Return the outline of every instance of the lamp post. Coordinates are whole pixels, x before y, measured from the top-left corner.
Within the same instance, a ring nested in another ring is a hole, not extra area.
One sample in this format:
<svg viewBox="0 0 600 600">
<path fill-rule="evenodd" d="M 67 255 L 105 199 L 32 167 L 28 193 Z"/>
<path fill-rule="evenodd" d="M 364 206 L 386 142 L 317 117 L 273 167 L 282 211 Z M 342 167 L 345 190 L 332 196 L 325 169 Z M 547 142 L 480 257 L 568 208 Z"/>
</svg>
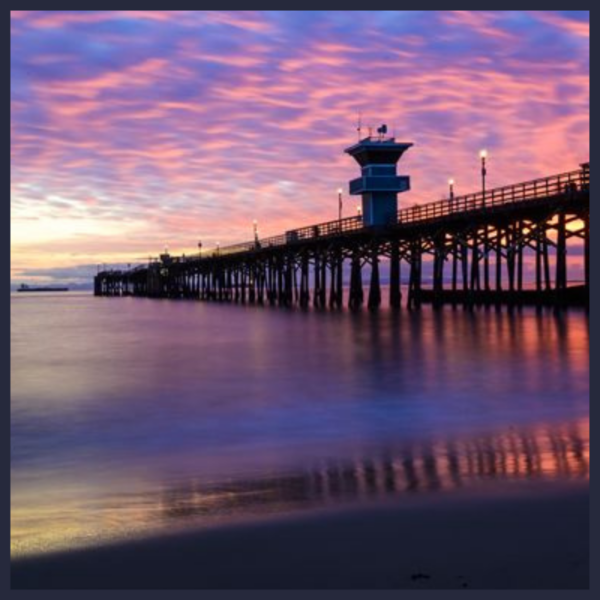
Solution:
<svg viewBox="0 0 600 600">
<path fill-rule="evenodd" d="M 488 250 L 489 246 L 488 229 L 488 225 L 485 223 L 484 228 L 483 252 L 484 260 L 484 287 L 485 291 L 489 291 L 489 259 Z M 482 206 L 485 210 L 486 204 L 486 177 L 487 173 L 486 164 L 486 160 L 488 155 L 487 150 L 484 149 L 480 151 L 481 165 L 482 193 Z"/>
<path fill-rule="evenodd" d="M 451 211 L 453 207 L 454 195 L 454 186 L 455 182 L 454 179 L 449 179 L 448 183 L 449 185 L 449 195 L 450 205 Z"/>
<path fill-rule="evenodd" d="M 216 254 L 219 255 L 220 253 L 220 243 L 218 240 L 216 243 Z"/>
<path fill-rule="evenodd" d="M 253 222 L 253 226 L 254 238 L 255 244 L 259 245 L 258 244 L 258 223 L 256 219 L 254 219 Z"/>
<path fill-rule="evenodd" d="M 341 222 L 342 216 L 342 188 L 338 188 L 338 218 Z"/>
<path fill-rule="evenodd" d="M 359 203 L 356 208 L 357 209 L 357 213 L 359 217 L 362 215 L 362 207 Z"/>
<path fill-rule="evenodd" d="M 198 247 L 199 258 L 201 258 L 202 246 L 202 242 L 200 241 L 199 240 L 197 245 Z"/>
<path fill-rule="evenodd" d="M 487 150 L 484 149 L 480 151 L 481 167 L 482 190 L 483 196 L 483 206 L 485 206 L 486 200 L 485 196 L 486 194 L 486 177 L 487 173 L 486 164 L 486 160 L 488 155 Z"/>
</svg>

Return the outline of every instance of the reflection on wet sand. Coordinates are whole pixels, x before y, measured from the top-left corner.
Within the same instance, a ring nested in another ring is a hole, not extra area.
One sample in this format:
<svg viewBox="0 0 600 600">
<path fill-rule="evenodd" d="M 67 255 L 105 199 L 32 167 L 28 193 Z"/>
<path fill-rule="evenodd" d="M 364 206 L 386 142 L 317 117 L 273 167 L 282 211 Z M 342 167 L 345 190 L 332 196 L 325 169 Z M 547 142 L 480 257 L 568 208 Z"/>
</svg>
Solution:
<svg viewBox="0 0 600 600">
<path fill-rule="evenodd" d="M 127 538 L 201 528 L 218 524 L 233 524 L 271 515 L 376 502 L 429 495 L 443 500 L 445 493 L 460 489 L 469 494 L 484 490 L 501 493 L 501 484 L 521 481 L 549 483 L 557 489 L 566 484 L 589 484 L 589 418 L 577 421 L 506 430 L 492 434 L 406 443 L 357 454 L 350 458 L 309 463 L 296 470 L 276 471 L 271 475 L 208 482 L 202 478 L 185 478 L 176 483 L 170 478 L 141 481 L 137 492 L 106 488 L 102 495 L 82 487 L 82 494 L 66 492 L 55 495 L 33 493 L 31 503 L 21 499 L 11 507 L 11 555 L 15 557 L 102 544 Z M 521 487 L 535 493 L 535 484 Z"/>
<path fill-rule="evenodd" d="M 353 460 L 330 461 L 302 471 L 252 479 L 248 478 L 208 485 L 196 480 L 167 489 L 160 495 L 161 513 L 165 518 L 185 518 L 213 516 L 221 517 L 254 513 L 274 513 L 302 507 L 312 507 L 345 501 L 365 500 L 409 493 L 443 491 L 474 486 L 482 482 L 532 480 L 556 481 L 587 480 L 589 476 L 589 420 L 564 425 L 545 425 L 464 439 L 452 439 L 431 443 L 408 444 Z"/>
</svg>

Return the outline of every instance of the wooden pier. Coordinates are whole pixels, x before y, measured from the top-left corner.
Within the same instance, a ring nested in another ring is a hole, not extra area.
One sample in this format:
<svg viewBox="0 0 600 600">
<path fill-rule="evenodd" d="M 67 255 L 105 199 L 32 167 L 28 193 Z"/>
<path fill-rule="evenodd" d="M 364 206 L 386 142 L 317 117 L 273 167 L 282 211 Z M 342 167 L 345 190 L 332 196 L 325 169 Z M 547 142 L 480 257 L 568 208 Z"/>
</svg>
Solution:
<svg viewBox="0 0 600 600">
<path fill-rule="evenodd" d="M 365 226 L 361 216 L 346 218 L 290 230 L 281 235 L 225 247 L 193 257 L 176 257 L 165 254 L 157 261 L 128 270 L 106 270 L 95 275 L 96 296 L 139 296 L 157 298 L 186 298 L 194 300 L 340 309 L 344 305 L 355 310 L 365 305 L 376 310 L 382 303 L 382 280 L 387 282 L 390 307 L 399 309 L 402 303 L 401 282 L 407 284 L 406 307 L 416 308 L 426 301 L 438 306 L 448 302 L 469 307 L 479 304 L 587 304 L 589 296 L 589 163 L 585 163 L 577 170 L 517 184 L 403 209 L 385 225 Z M 582 255 L 583 272 L 576 287 L 569 279 L 567 254 L 571 251 Z"/>
</svg>

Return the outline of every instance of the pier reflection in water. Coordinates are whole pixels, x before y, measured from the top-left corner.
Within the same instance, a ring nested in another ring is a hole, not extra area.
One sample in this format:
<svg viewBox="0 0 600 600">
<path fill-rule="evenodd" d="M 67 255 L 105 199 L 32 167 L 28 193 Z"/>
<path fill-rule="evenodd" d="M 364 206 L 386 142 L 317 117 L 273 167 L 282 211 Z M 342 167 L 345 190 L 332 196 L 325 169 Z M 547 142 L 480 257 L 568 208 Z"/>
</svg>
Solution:
<svg viewBox="0 0 600 600">
<path fill-rule="evenodd" d="M 246 477 L 207 481 L 201 475 L 175 481 L 167 474 L 164 481 L 144 482 L 135 492 L 136 482 L 130 482 L 131 491 L 127 491 L 121 486 L 94 491 L 95 495 L 83 485 L 83 495 L 73 491 L 56 493 L 15 504 L 12 508 L 11 554 L 15 556 L 101 544 L 114 540 L 197 529 L 216 525 L 251 521 L 277 515 L 301 514 L 319 509 L 397 504 L 416 498 L 444 499 L 458 490 L 462 498 L 483 494 L 524 493 L 547 493 L 550 487 L 555 490 L 589 485 L 589 419 L 560 424 L 543 424 L 470 437 L 451 438 L 375 449 L 366 454 L 315 462 L 302 468 Z"/>
<path fill-rule="evenodd" d="M 267 477 L 250 478 L 210 484 L 192 480 L 164 490 L 159 499 L 161 515 L 167 518 L 189 519 L 198 516 L 269 513 L 343 502 L 349 502 L 457 489 L 528 480 L 562 483 L 587 482 L 589 475 L 589 421 L 561 425 L 545 425 L 464 439 L 447 440 L 389 448 L 365 457 L 325 462 L 299 472 L 287 472 Z"/>
</svg>

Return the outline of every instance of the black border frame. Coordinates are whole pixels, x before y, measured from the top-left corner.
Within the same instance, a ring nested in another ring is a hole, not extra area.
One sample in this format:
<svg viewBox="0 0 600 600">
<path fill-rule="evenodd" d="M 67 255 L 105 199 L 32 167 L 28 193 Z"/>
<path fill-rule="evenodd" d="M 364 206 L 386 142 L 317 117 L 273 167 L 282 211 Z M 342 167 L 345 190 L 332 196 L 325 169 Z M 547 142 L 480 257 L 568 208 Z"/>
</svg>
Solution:
<svg viewBox="0 0 600 600">
<path fill-rule="evenodd" d="M 593 589 L 598 588 L 599 578 L 590 567 L 590 590 L 393 590 L 343 590 L 337 591 L 315 590 L 108 590 L 10 590 L 10 550 L 7 542 L 7 561 L 5 569 L 1 571 L 2 579 L 7 578 L 1 588 L 7 595 L 2 597 L 40 598 L 42 594 L 49 598 L 96 598 L 109 597 L 113 598 L 136 597 L 145 599 L 183 597 L 228 599 L 249 598 L 266 599 L 270 598 L 285 599 L 316 598 L 353 600 L 357 599 L 402 598 L 464 598 L 466 594 L 477 593 L 476 598 L 540 598 L 552 600 L 556 598 L 590 597 Z M 593 540 L 598 540 L 598 524 L 590 513 L 590 566 L 594 565 L 597 554 Z M 365 4 L 352 0 L 344 2 L 328 2 L 328 10 L 362 10 Z M 10 479 L 5 477 L 5 489 L 2 499 L 7 505 L 5 525 L 8 533 L 5 539 L 10 540 Z M 261 3 L 260 9 L 308 10 L 306 3 L 288 1 L 283 6 L 266 6 L 274 3 Z M 10 474 L 10 403 L 6 401 L 3 417 L 7 433 L 5 445 L 9 454 L 8 466 Z M 594 304 L 593 299 L 596 289 L 598 256 L 594 256 L 591 262 L 590 307 Z M 10 278 L 10 214 L 3 221 L 8 260 L 7 267 L 7 279 Z M 2 386 L 10 386 L 10 346 L 3 363 Z M 377 2 L 377 10 L 409 9 L 404 3 L 386 2 Z M 590 368 L 591 389 L 598 389 L 600 372 Z M 229 10 L 255 10 L 257 6 L 251 7 L 247 3 L 235 2 L 233 6 L 227 6 Z M 200 7 L 204 10 L 224 10 L 222 5 L 202 2 Z M 600 352 L 592 342 L 590 348 L 590 362 Z M 544 2 L 543 10 L 558 9 L 555 2 Z M 10 339 L 8 320 L 3 322 L 6 329 L 5 339 Z M 7 293 L 2 300 L 10 310 L 10 297 Z M 590 244 L 592 255 L 599 254 L 595 244 Z M 420 10 L 424 8 L 421 3 L 411 3 Z M 10 205 L 7 201 L 5 210 L 10 211 Z M 486 7 L 479 3 L 478 11 Z M 590 319 L 589 323 L 592 330 L 594 321 Z M 6 397 L 10 399 L 10 387 Z M 324 10 L 321 5 L 315 10 Z M 593 486 L 590 480 L 590 493 Z M 438 10 L 432 7 L 427 10 Z"/>
</svg>

